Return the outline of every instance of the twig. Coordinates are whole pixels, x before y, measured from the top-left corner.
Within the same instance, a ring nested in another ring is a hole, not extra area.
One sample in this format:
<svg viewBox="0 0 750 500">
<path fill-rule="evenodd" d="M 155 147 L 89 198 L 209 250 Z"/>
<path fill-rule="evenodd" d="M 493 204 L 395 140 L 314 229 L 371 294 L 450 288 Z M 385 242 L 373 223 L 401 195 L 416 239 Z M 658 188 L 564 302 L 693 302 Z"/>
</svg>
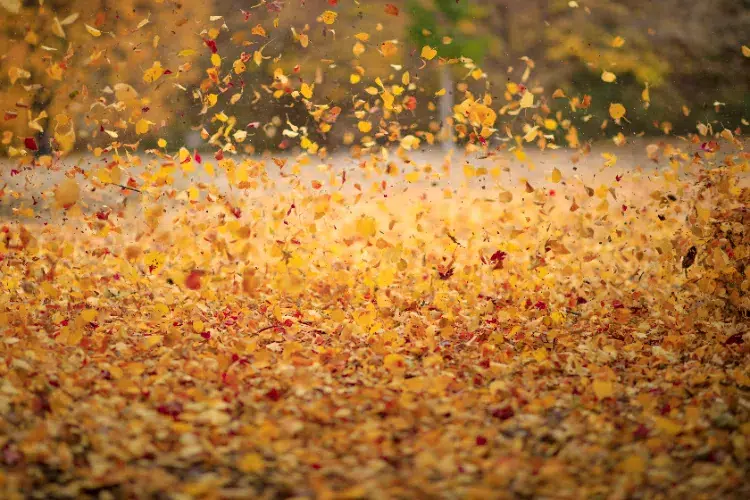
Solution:
<svg viewBox="0 0 750 500">
<path fill-rule="evenodd" d="M 278 327 L 282 327 L 282 325 L 278 323 L 277 324 L 273 324 L 265 327 L 255 332 L 255 335 L 259 334 L 267 330 Z"/>
<path fill-rule="evenodd" d="M 120 184 L 114 183 L 107 183 L 108 185 L 112 185 L 117 186 L 123 189 L 132 191 L 137 192 L 142 195 L 142 191 L 138 189 L 128 186 Z"/>
</svg>

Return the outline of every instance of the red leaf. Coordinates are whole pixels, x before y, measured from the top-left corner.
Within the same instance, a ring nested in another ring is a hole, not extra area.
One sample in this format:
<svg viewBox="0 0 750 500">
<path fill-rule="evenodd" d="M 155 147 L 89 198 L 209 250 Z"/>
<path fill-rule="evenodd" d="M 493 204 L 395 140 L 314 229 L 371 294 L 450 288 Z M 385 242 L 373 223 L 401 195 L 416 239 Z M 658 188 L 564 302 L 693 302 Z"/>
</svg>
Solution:
<svg viewBox="0 0 750 500">
<path fill-rule="evenodd" d="M 18 113 L 15 111 L 5 111 L 4 116 L 4 120 L 7 121 L 14 119 L 18 116 Z"/>
<path fill-rule="evenodd" d="M 35 138 L 32 137 L 28 137 L 24 139 L 24 144 L 26 148 L 33 151 L 37 151 L 38 147 Z"/>
<path fill-rule="evenodd" d="M 508 253 L 499 250 L 490 256 L 489 263 L 493 265 L 493 270 L 498 270 L 503 269 L 503 264 L 506 257 Z"/>
<path fill-rule="evenodd" d="M 399 8 L 392 4 L 386 4 L 385 7 L 385 13 L 394 16 L 398 16 L 399 14 Z"/>
<path fill-rule="evenodd" d="M 214 40 L 204 39 L 204 43 L 209 47 L 212 53 L 217 53 L 218 49 L 215 41 Z"/>
<path fill-rule="evenodd" d="M 648 428 L 644 425 L 643 424 L 639 424 L 635 431 L 633 433 L 634 438 L 639 439 L 646 439 L 648 436 L 650 432 Z"/>
<path fill-rule="evenodd" d="M 185 286 L 189 289 L 193 290 L 197 290 L 201 288 L 201 277 L 204 272 L 193 270 L 188 275 L 185 280 Z"/>
<path fill-rule="evenodd" d="M 513 417 L 515 413 L 512 407 L 508 405 L 504 407 L 496 409 L 492 412 L 492 416 L 501 420 L 506 420 Z"/>
<path fill-rule="evenodd" d="M 738 333 L 731 336 L 725 341 L 725 345 L 739 345 L 744 343 L 743 335 L 740 333 Z"/>
<path fill-rule="evenodd" d="M 264 396 L 270 400 L 275 402 L 280 400 L 281 396 L 280 392 L 275 388 L 270 389 Z"/>
<path fill-rule="evenodd" d="M 411 111 L 415 110 L 417 106 L 417 99 L 413 96 L 409 96 L 406 100 L 404 104 L 405 108 Z"/>
</svg>

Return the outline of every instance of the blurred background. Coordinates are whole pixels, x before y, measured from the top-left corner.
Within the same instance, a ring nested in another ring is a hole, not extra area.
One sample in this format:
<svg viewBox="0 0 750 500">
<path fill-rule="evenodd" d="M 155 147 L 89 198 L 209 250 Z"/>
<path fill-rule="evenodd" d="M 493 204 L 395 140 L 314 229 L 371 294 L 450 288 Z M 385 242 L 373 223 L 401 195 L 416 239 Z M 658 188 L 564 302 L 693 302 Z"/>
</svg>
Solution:
<svg viewBox="0 0 750 500">
<path fill-rule="evenodd" d="M 535 91 L 550 114 L 563 109 L 587 141 L 609 139 L 614 135 L 603 126 L 611 101 L 620 102 L 628 109 L 628 133 L 646 136 L 692 132 L 698 123 L 716 123 L 731 129 L 744 125 L 749 114 L 748 80 L 750 4 L 747 0 L 688 1 L 684 0 L 389 0 L 152 0 L 0 0 L 0 101 L 4 118 L 0 125 L 3 138 L 0 154 L 7 154 L 16 137 L 36 137 L 43 152 L 51 134 L 69 151 L 107 145 L 113 138 L 103 133 L 102 115 L 113 111 L 105 106 L 110 95 L 125 103 L 136 98 L 154 126 L 142 138 L 121 123 L 139 118 L 132 115 L 107 117 L 125 144 L 139 139 L 152 148 L 158 137 L 194 148 L 202 144 L 198 135 L 207 118 L 195 90 L 210 87 L 211 42 L 227 66 L 261 49 L 266 64 L 247 64 L 246 72 L 223 84 L 218 108 L 230 106 L 230 96 L 242 91 L 230 109 L 240 123 L 257 122 L 264 132 L 251 135 L 244 145 L 247 152 L 285 147 L 279 130 L 287 120 L 299 124 L 309 120 L 307 109 L 293 99 L 274 96 L 274 71 L 280 68 L 290 79 L 316 82 L 315 98 L 341 108 L 341 119 L 329 133 L 315 135 L 316 140 L 330 149 L 350 144 L 356 95 L 378 78 L 406 68 L 432 102 L 399 115 L 398 121 L 411 127 L 438 132 L 457 94 L 469 90 L 478 95 L 489 92 L 497 110 L 521 84 Z M 446 64 L 425 66 L 420 50 L 425 44 L 435 48 Z M 169 78 L 149 84 L 142 76 L 157 60 Z M 321 24 L 320 15 L 328 8 L 339 14 L 334 25 Z M 398 51 L 385 58 L 381 49 L 390 40 Z M 500 117 L 499 124 L 513 123 L 513 116 Z M 448 89 L 442 98 L 433 97 L 440 88 Z M 571 111 L 571 100 L 581 106 Z M 554 99 L 555 93 L 572 99 Z"/>
</svg>

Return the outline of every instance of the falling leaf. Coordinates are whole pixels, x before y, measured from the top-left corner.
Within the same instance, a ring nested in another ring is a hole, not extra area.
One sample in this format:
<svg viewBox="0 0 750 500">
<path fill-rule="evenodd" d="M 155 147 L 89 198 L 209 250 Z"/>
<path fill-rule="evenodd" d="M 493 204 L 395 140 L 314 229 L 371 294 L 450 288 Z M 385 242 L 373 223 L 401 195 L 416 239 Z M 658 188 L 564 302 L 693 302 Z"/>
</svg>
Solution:
<svg viewBox="0 0 750 500">
<path fill-rule="evenodd" d="M 370 132 L 372 128 L 372 124 L 370 122 L 366 121 L 361 121 L 358 123 L 358 127 L 361 133 L 368 133 Z"/>
<path fill-rule="evenodd" d="M 385 13 L 392 16 L 398 16 L 399 14 L 399 8 L 393 4 L 387 3 L 385 6 Z"/>
<path fill-rule="evenodd" d="M 55 191 L 55 201 L 59 207 L 67 207 L 78 201 L 80 196 L 80 188 L 77 182 L 73 179 L 67 179 L 59 184 Z"/>
<path fill-rule="evenodd" d="M 559 169 L 555 168 L 554 168 L 551 175 L 551 181 L 555 183 L 559 183 L 562 179 L 562 175 Z"/>
<path fill-rule="evenodd" d="M 338 14 L 335 11 L 325 10 L 321 16 L 321 19 L 325 24 L 330 25 L 334 24 L 337 18 Z"/>
<path fill-rule="evenodd" d="M 143 78 L 144 83 L 152 83 L 160 78 L 164 74 L 165 70 L 161 65 L 160 61 L 155 61 L 150 68 L 144 71 Z"/>
<path fill-rule="evenodd" d="M 427 60 L 432 60 L 437 54 L 437 50 L 427 45 L 426 45 L 422 48 L 421 53 L 421 57 Z"/>
<path fill-rule="evenodd" d="M 135 130 L 138 135 L 140 135 L 148 133 L 150 125 L 154 123 L 144 119 L 140 119 L 135 125 Z"/>
<path fill-rule="evenodd" d="M 626 113 L 626 109 L 622 104 L 618 103 L 611 103 L 609 109 L 609 114 L 614 120 L 618 120 L 624 117 Z"/>
<path fill-rule="evenodd" d="M 391 57 L 395 55 L 398 51 L 398 47 L 394 42 L 390 41 L 385 41 L 380 46 L 380 50 L 384 57 Z"/>
<path fill-rule="evenodd" d="M 83 24 L 87 32 L 92 35 L 92 36 L 97 37 L 101 36 L 102 32 L 99 30 L 87 24 Z"/>
<path fill-rule="evenodd" d="M 519 104 L 521 109 L 524 109 L 533 107 L 534 102 L 534 98 L 533 94 L 529 91 L 526 91 L 523 95 L 521 99 Z"/>
</svg>

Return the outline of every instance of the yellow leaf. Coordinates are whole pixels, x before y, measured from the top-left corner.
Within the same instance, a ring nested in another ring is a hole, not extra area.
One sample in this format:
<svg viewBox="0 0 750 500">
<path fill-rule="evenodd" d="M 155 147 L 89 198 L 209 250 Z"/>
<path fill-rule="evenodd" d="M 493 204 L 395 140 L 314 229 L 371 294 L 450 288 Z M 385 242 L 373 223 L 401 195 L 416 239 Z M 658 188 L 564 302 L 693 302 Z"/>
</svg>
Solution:
<svg viewBox="0 0 750 500">
<path fill-rule="evenodd" d="M 263 26 L 259 24 L 252 28 L 251 33 L 254 35 L 256 35 L 264 37 L 266 36 L 266 31 L 263 27 Z"/>
<path fill-rule="evenodd" d="M 402 139 L 400 144 L 403 149 L 407 150 L 411 150 L 419 148 L 420 140 L 413 135 L 407 135 Z"/>
<path fill-rule="evenodd" d="M 144 349 L 149 349 L 157 345 L 162 342 L 163 337 L 160 335 L 152 335 L 145 338 L 141 343 Z"/>
<path fill-rule="evenodd" d="M 620 36 L 616 36 L 616 37 L 612 39 L 611 44 L 612 47 L 617 48 L 622 47 L 625 43 L 625 39 Z"/>
<path fill-rule="evenodd" d="M 18 79 L 27 79 L 31 77 L 31 73 L 30 72 L 18 67 L 11 67 L 8 72 L 11 84 L 15 84 Z"/>
<path fill-rule="evenodd" d="M 750 57 L 750 47 L 743 45 L 741 49 L 742 53 L 744 57 Z"/>
<path fill-rule="evenodd" d="M 83 24 L 88 33 L 95 37 L 97 37 L 101 36 L 102 32 L 99 30 L 87 24 Z"/>
<path fill-rule="evenodd" d="M 534 126 L 534 127 L 529 128 L 524 137 L 525 142 L 531 142 L 535 140 L 537 138 L 538 126 Z"/>
<path fill-rule="evenodd" d="M 372 130 L 372 126 L 371 122 L 367 121 L 361 121 L 358 123 L 358 127 L 361 133 L 368 133 Z"/>
<path fill-rule="evenodd" d="M 420 177 L 420 172 L 418 171 L 412 171 L 414 172 L 407 173 L 404 177 L 407 182 L 412 183 L 419 181 Z"/>
<path fill-rule="evenodd" d="M 246 66 L 244 62 L 240 59 L 238 59 L 233 62 L 233 69 L 236 74 L 240 74 L 246 71 Z"/>
<path fill-rule="evenodd" d="M 313 94 L 313 88 L 309 85 L 306 83 L 302 83 L 300 90 L 300 93 L 307 99 L 311 99 Z"/>
<path fill-rule="evenodd" d="M 362 42 L 366 42 L 369 40 L 370 36 L 368 33 L 356 33 L 358 34 L 354 35 L 356 39 Z"/>
<path fill-rule="evenodd" d="M 96 318 L 98 315 L 98 311 L 94 309 L 86 309 L 86 310 L 81 311 L 80 316 L 83 322 L 88 323 L 93 322 Z"/>
<path fill-rule="evenodd" d="M 655 428 L 668 434 L 673 436 L 679 434 L 682 430 L 682 426 L 670 419 L 662 417 L 654 417 Z"/>
<path fill-rule="evenodd" d="M 392 372 L 403 372 L 406 368 L 406 364 L 404 359 L 402 355 L 396 354 L 389 354 L 384 357 L 383 364 L 386 369 Z"/>
<path fill-rule="evenodd" d="M 637 474 L 642 474 L 646 469 L 646 463 L 643 457 L 639 455 L 633 454 L 622 460 L 618 466 L 620 470 L 626 473 Z"/>
<path fill-rule="evenodd" d="M 366 51 L 365 47 L 362 43 L 358 42 L 356 42 L 353 47 L 352 50 L 353 54 L 357 57 L 358 57 L 363 53 Z"/>
<path fill-rule="evenodd" d="M 421 57 L 427 60 L 432 60 L 437 54 L 437 50 L 427 45 L 426 45 L 422 48 L 421 53 Z"/>
<path fill-rule="evenodd" d="M 364 216 L 357 220 L 356 229 L 360 236 L 367 238 L 374 236 L 377 232 L 377 226 L 376 221 L 374 217 Z"/>
<path fill-rule="evenodd" d="M 601 76 L 601 78 L 604 82 L 608 83 L 612 83 L 616 81 L 616 75 L 613 73 L 608 71 L 604 71 Z"/>
<path fill-rule="evenodd" d="M 552 172 L 551 177 L 552 182 L 557 183 L 558 183 L 562 180 L 562 175 L 558 168 L 554 168 Z"/>
<path fill-rule="evenodd" d="M 398 51 L 398 47 L 394 42 L 390 41 L 386 41 L 381 44 L 381 51 L 384 57 L 391 57 L 395 55 Z"/>
<path fill-rule="evenodd" d="M 336 21 L 338 14 L 335 12 L 328 10 L 326 10 L 321 16 L 321 21 L 328 25 L 332 25 Z"/>
<path fill-rule="evenodd" d="M 594 380 L 592 385 L 595 394 L 598 399 L 603 399 L 614 396 L 614 387 L 612 382 L 603 380 Z"/>
<path fill-rule="evenodd" d="M 67 179 L 60 183 L 55 191 L 55 199 L 58 205 L 59 206 L 64 207 L 72 204 L 79 200 L 80 193 L 80 188 L 77 182 L 73 179 Z"/>
<path fill-rule="evenodd" d="M 62 335 L 59 337 L 63 337 L 63 343 L 69 346 L 74 346 L 78 344 L 82 339 L 83 335 L 83 331 L 78 328 L 74 328 L 69 330 L 65 336 Z"/>
<path fill-rule="evenodd" d="M 155 61 L 152 65 L 152 67 L 148 69 L 144 72 L 143 79 L 145 83 L 151 83 L 159 79 L 164 73 L 165 69 L 161 65 L 160 61 Z"/>
<path fill-rule="evenodd" d="M 609 109 L 609 114 L 613 119 L 618 120 L 624 117 L 626 113 L 626 109 L 622 104 L 618 103 L 611 103 Z"/>
<path fill-rule="evenodd" d="M 250 474 L 263 472 L 265 469 L 265 462 L 262 456 L 256 453 L 248 453 L 243 456 L 239 461 L 237 465 L 242 472 Z"/>
<path fill-rule="evenodd" d="M 150 125 L 154 123 L 144 119 L 140 119 L 135 125 L 135 130 L 138 135 L 142 135 L 148 133 Z"/>
<path fill-rule="evenodd" d="M 532 107 L 534 102 L 534 98 L 533 94 L 529 91 L 527 90 L 523 95 L 520 101 L 520 107 L 521 109 L 530 108 Z"/>
</svg>

